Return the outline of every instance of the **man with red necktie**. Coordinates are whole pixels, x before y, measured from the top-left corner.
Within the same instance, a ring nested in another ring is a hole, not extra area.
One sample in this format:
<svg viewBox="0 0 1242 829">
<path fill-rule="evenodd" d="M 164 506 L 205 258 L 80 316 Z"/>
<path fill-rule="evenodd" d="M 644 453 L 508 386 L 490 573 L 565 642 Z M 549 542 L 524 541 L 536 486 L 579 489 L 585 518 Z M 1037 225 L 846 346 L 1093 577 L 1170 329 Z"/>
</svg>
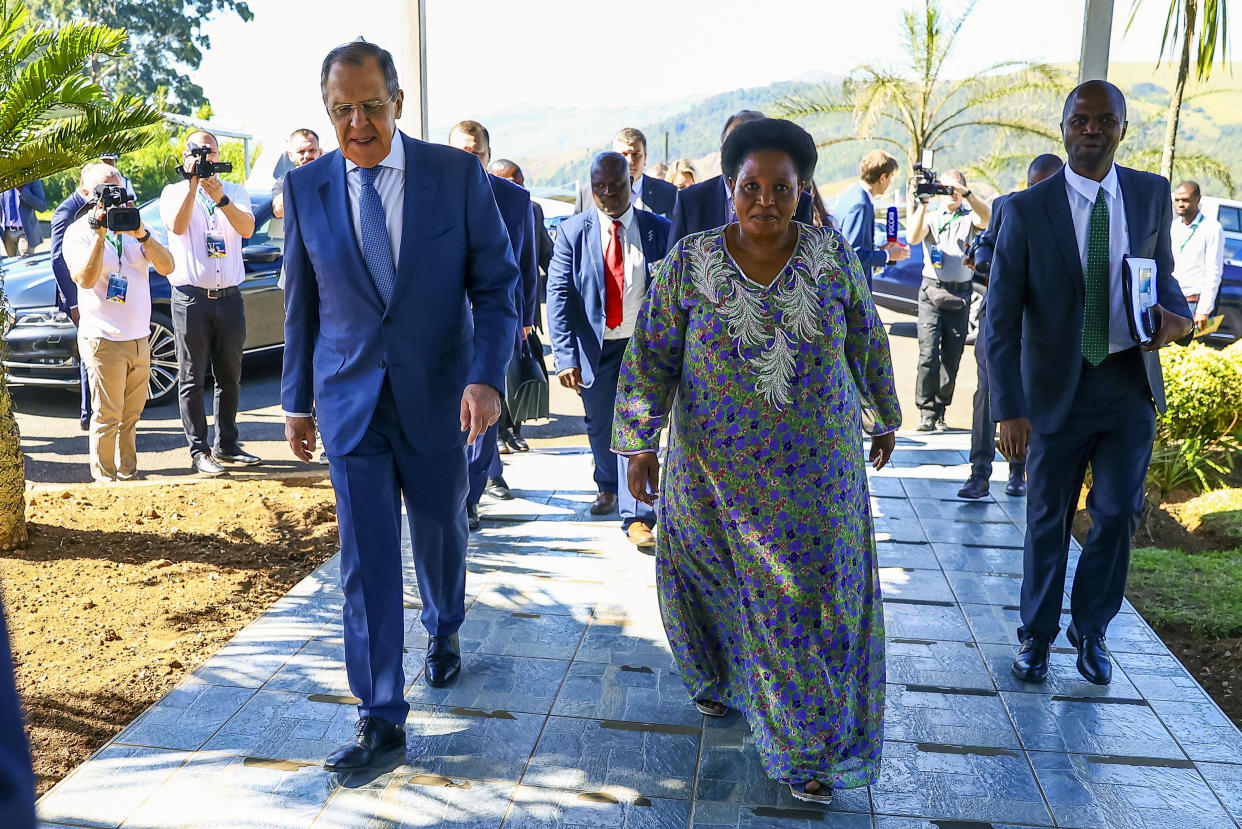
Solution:
<svg viewBox="0 0 1242 829">
<path fill-rule="evenodd" d="M 623 532 L 643 553 L 654 554 L 654 508 L 636 501 L 621 482 L 627 481 L 627 458 L 613 454 L 610 447 L 617 380 L 624 352 L 647 291 L 653 266 L 666 255 L 670 223 L 663 217 L 632 207 L 628 161 L 616 151 L 597 154 L 591 168 L 591 187 L 595 208 L 568 218 L 560 226 L 548 273 L 547 308 L 553 352 L 561 385 L 579 392 L 582 398 L 589 441 L 595 462 L 594 477 L 599 493 L 590 508 L 592 514 L 603 515 L 619 509 Z"/>
</svg>

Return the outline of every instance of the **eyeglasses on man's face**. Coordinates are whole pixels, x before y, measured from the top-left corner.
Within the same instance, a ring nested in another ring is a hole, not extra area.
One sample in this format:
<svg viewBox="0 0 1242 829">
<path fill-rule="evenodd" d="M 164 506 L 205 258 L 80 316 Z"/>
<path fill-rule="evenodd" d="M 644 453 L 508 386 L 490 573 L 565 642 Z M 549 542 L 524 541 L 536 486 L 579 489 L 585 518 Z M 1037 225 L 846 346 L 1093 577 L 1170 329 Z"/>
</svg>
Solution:
<svg viewBox="0 0 1242 829">
<path fill-rule="evenodd" d="M 378 100 L 366 101 L 354 104 L 344 103 L 328 106 L 327 110 L 330 116 L 334 121 L 343 122 L 351 119 L 355 110 L 359 110 L 368 118 L 377 116 L 382 114 L 387 106 L 395 100 L 395 93 L 385 100 Z"/>
</svg>

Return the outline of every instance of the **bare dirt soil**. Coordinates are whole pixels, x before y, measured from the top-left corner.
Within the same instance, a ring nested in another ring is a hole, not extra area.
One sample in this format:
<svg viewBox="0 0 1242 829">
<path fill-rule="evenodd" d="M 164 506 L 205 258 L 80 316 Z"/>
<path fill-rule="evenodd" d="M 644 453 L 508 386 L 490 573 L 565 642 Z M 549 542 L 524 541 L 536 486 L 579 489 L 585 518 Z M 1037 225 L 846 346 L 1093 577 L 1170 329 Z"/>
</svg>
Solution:
<svg viewBox="0 0 1242 829">
<path fill-rule="evenodd" d="M 0 579 L 40 794 L 86 758 L 338 549 L 335 503 L 330 484 L 322 477 L 275 480 L 215 480 L 178 484 L 79 485 L 31 491 L 28 496 L 29 543 L 26 549 L 0 555 Z"/>
</svg>

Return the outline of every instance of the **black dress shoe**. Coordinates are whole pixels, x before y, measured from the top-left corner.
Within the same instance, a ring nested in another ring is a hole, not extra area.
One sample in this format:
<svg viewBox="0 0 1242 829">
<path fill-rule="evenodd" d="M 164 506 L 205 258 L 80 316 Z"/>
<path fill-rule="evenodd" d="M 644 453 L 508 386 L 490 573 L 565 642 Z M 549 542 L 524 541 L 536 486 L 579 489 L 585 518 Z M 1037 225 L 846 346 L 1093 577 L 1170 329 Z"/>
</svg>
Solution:
<svg viewBox="0 0 1242 829">
<path fill-rule="evenodd" d="M 1072 621 L 1066 632 L 1070 643 L 1078 650 L 1077 667 L 1081 675 L 1088 681 L 1097 685 L 1108 685 L 1111 681 L 1112 669 L 1110 657 L 1104 643 L 1105 637 L 1101 635 L 1079 637 Z"/>
<path fill-rule="evenodd" d="M 958 492 L 958 497 L 970 499 L 979 499 L 987 496 L 989 489 L 989 480 L 985 477 L 981 475 L 972 473 L 961 489 Z"/>
<path fill-rule="evenodd" d="M 447 636 L 430 636 L 425 664 L 425 673 L 428 685 L 435 688 L 445 687 L 456 679 L 460 672 L 460 648 L 458 634 Z"/>
<path fill-rule="evenodd" d="M 608 514 L 616 510 L 618 501 L 616 493 L 604 492 L 600 492 L 591 504 L 590 513 L 594 515 L 601 515 Z"/>
<path fill-rule="evenodd" d="M 216 477 L 226 474 L 226 470 L 209 454 L 200 454 L 194 458 L 192 466 L 199 474 L 210 477 Z"/>
<path fill-rule="evenodd" d="M 498 443 L 502 443 L 512 452 L 523 451 L 517 443 L 516 438 L 511 429 L 502 429 L 498 434 Z"/>
<path fill-rule="evenodd" d="M 493 498 L 500 500 L 510 500 L 514 497 L 511 492 L 509 487 L 501 475 L 487 480 L 484 492 Z"/>
<path fill-rule="evenodd" d="M 1009 495 L 1017 497 L 1025 496 L 1027 491 L 1027 485 L 1025 471 L 1025 467 L 1011 467 L 1010 470 L 1009 480 L 1004 491 Z"/>
<path fill-rule="evenodd" d="M 467 503 L 466 508 L 469 531 L 479 531 L 481 524 L 477 504 L 471 504 Z"/>
<path fill-rule="evenodd" d="M 343 771 L 367 766 L 383 755 L 405 748 L 405 735 L 404 726 L 392 723 L 377 717 L 368 716 L 360 719 L 357 724 L 354 737 L 331 754 L 324 763 L 324 768 L 331 771 Z"/>
<path fill-rule="evenodd" d="M 530 448 L 527 442 L 520 433 L 520 426 L 514 426 L 512 432 L 513 446 L 520 452 L 526 452 L 530 450 Z"/>
<path fill-rule="evenodd" d="M 505 455 L 512 454 L 513 450 L 509 443 L 511 436 L 511 431 L 502 427 L 498 429 L 497 438 L 497 450 L 499 454 Z"/>
<path fill-rule="evenodd" d="M 239 449 L 234 452 L 226 453 L 217 451 L 212 455 L 219 463 L 250 466 L 261 463 L 261 458 L 254 456 Z"/>
<path fill-rule="evenodd" d="M 80 429 L 85 432 L 90 430 L 90 425 L 91 417 L 92 416 L 88 415 L 80 418 Z"/>
<path fill-rule="evenodd" d="M 1034 683 L 1041 683 L 1046 679 L 1049 667 L 1050 653 L 1050 640 L 1037 636 L 1027 638 L 1021 645 L 1018 655 L 1014 661 L 1012 667 L 1013 674 L 1022 681 Z"/>
</svg>

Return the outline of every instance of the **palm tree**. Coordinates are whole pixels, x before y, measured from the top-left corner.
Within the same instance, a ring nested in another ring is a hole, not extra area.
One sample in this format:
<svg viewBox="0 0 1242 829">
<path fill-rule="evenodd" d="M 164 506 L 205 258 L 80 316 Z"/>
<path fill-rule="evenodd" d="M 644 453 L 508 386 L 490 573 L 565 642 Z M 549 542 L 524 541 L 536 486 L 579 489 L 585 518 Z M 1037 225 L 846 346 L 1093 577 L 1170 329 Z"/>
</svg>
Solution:
<svg viewBox="0 0 1242 829">
<path fill-rule="evenodd" d="M 1172 179 L 1180 114 L 1187 83 L 1192 49 L 1195 54 L 1196 80 L 1202 82 L 1209 78 L 1219 49 L 1223 58 L 1227 61 L 1227 23 L 1226 0 L 1168 0 L 1168 8 L 1160 51 L 1161 56 L 1178 48 L 1178 72 L 1168 112 L 1160 173 L 1167 179 Z M 1131 15 L 1127 27 L 1127 33 L 1132 25 L 1142 0 L 1132 0 Z M 1197 44 L 1194 38 L 1198 28 Z"/>
<path fill-rule="evenodd" d="M 0 192 L 86 163 L 106 152 L 122 153 L 141 148 L 157 136 L 151 129 L 163 119 L 157 110 L 134 98 L 109 99 L 85 74 L 85 63 L 94 55 L 122 56 L 125 31 L 81 21 L 54 31 L 33 22 L 28 8 L 19 0 L 0 0 L 0 117 Z M 0 550 L 11 549 L 25 543 L 24 494 L 24 465 L 18 431 L 4 372 L 0 371 Z M 0 282 L 0 319 L 8 315 Z"/>
<path fill-rule="evenodd" d="M 921 11 L 906 10 L 901 17 L 907 64 L 900 72 L 869 63 L 855 68 L 837 90 L 826 86 L 810 93 L 787 97 L 777 104 L 784 117 L 801 118 L 823 115 L 852 116 L 853 127 L 848 134 L 822 141 L 821 147 L 852 141 L 889 143 L 899 148 L 913 166 L 925 148 L 936 150 L 947 146 L 960 130 L 974 128 L 1059 142 L 1059 133 L 1044 120 L 1034 102 L 1048 93 L 1062 93 L 1068 84 L 1062 72 L 1050 64 L 1022 61 L 1000 62 L 970 77 L 955 81 L 942 80 L 939 76 L 976 2 L 972 0 L 957 19 L 946 17 L 937 0 L 925 0 Z"/>
</svg>

